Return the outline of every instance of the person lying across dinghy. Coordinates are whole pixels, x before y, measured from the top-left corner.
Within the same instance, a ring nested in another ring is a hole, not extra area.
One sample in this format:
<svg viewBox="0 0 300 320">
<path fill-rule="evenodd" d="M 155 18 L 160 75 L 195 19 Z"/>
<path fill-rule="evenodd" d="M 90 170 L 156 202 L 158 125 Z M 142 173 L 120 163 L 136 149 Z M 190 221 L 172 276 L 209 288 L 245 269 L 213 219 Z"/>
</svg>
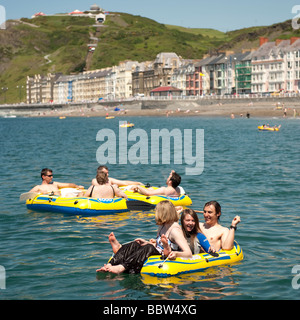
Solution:
<svg viewBox="0 0 300 320">
<path fill-rule="evenodd" d="M 108 179 L 110 185 L 117 185 L 118 187 L 123 186 L 139 185 L 143 185 L 143 183 L 135 181 L 127 180 L 120 180 L 109 176 L 109 170 L 107 166 L 103 165 L 102 165 L 97 168 L 97 175 L 100 171 L 101 172 L 107 173 Z M 95 179 L 92 179 L 92 185 L 98 186 L 97 178 L 93 178 Z"/>
<path fill-rule="evenodd" d="M 139 238 L 129 243 L 121 245 L 112 232 L 109 236 L 109 241 L 113 249 L 114 255 L 110 261 L 97 271 L 101 271 L 115 273 L 120 273 L 124 272 L 131 273 L 139 273 L 141 270 L 145 261 L 151 256 L 164 254 L 165 248 L 172 247 L 172 255 L 175 257 L 183 257 L 190 258 L 192 257 L 192 253 L 184 236 L 181 228 L 178 223 L 179 217 L 173 204 L 169 200 L 164 200 L 157 204 L 155 212 L 155 220 L 157 225 L 159 225 L 156 240 L 152 239 L 149 241 Z"/>
<path fill-rule="evenodd" d="M 173 170 L 172 169 L 169 176 L 166 181 L 166 187 L 161 187 L 156 189 L 150 188 L 143 188 L 138 186 L 133 188 L 133 192 L 138 192 L 144 195 L 149 196 L 158 195 L 162 195 L 174 197 L 179 197 L 182 192 L 181 186 L 180 188 L 179 185 L 181 181 L 181 176 Z"/>
</svg>

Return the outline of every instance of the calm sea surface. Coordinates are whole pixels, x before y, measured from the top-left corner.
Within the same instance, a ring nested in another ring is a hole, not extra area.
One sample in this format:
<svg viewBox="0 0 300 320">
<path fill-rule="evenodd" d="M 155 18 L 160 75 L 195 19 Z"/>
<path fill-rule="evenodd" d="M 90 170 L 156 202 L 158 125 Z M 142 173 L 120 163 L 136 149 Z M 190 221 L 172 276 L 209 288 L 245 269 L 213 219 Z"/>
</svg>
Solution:
<svg viewBox="0 0 300 320">
<path fill-rule="evenodd" d="M 236 237 L 244 252 L 245 259 L 239 264 L 211 269 L 206 272 L 158 281 L 145 279 L 140 275 L 114 275 L 102 274 L 97 276 L 95 270 L 104 264 L 111 255 L 111 248 L 106 236 L 113 230 L 120 242 L 127 242 L 138 236 L 149 239 L 155 236 L 157 227 L 154 220 L 154 212 L 133 212 L 113 215 L 92 217 L 71 216 L 53 213 L 28 211 L 24 203 L 19 202 L 19 196 L 40 182 L 39 172 L 44 166 L 54 169 L 54 180 L 61 182 L 74 182 L 88 187 L 99 165 L 95 155 L 102 142 L 96 141 L 97 132 L 104 128 L 112 129 L 118 138 L 119 132 L 119 119 L 106 120 L 102 118 L 67 118 L 63 120 L 55 118 L 32 119 L 28 118 L 0 119 L 0 143 L 1 153 L 0 180 L 0 264 L 6 271 L 6 289 L 0 290 L 0 299 L 148 299 L 152 300 L 179 299 L 300 299 L 300 291 L 292 288 L 292 267 L 300 264 L 300 200 L 299 193 L 300 119 L 239 119 L 185 117 L 181 118 L 127 117 L 136 127 L 146 130 L 150 140 L 150 128 L 167 129 L 179 128 L 183 134 L 185 129 L 200 129 L 204 129 L 204 151 L 205 163 L 203 172 L 200 176 L 185 175 L 186 162 L 175 166 L 172 154 L 170 164 L 119 165 L 109 165 L 111 177 L 137 180 L 157 186 L 164 184 L 171 168 L 182 174 L 182 185 L 193 200 L 192 208 L 201 210 L 205 201 L 218 200 L 222 207 L 221 223 L 229 227 L 233 217 L 238 214 L 241 218 Z M 280 132 L 259 132 L 256 127 L 264 123 L 282 125 Z"/>
</svg>

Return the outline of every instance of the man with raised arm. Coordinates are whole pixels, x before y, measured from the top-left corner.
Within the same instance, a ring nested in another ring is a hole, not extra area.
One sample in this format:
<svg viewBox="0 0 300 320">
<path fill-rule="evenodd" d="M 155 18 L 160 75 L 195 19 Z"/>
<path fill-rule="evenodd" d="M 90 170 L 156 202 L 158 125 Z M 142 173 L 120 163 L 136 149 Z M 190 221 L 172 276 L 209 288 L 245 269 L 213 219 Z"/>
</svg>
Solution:
<svg viewBox="0 0 300 320">
<path fill-rule="evenodd" d="M 173 170 L 172 170 L 166 182 L 167 187 L 162 187 L 155 189 L 151 188 L 147 188 L 135 187 L 134 190 L 135 191 L 147 196 L 160 195 L 173 196 L 177 197 L 180 196 L 181 192 L 179 185 L 181 181 L 181 178 L 179 174 L 178 174 Z"/>
<path fill-rule="evenodd" d="M 220 225 L 219 220 L 221 213 L 221 208 L 220 204 L 216 201 L 208 201 L 204 206 L 203 211 L 203 215 L 205 222 L 199 224 L 201 232 L 205 235 L 209 242 L 214 248 L 217 252 L 221 249 L 226 250 L 231 250 L 234 246 L 234 240 L 235 232 L 237 229 L 237 225 L 241 220 L 239 216 L 235 216 L 233 220 L 229 229 Z"/>
</svg>

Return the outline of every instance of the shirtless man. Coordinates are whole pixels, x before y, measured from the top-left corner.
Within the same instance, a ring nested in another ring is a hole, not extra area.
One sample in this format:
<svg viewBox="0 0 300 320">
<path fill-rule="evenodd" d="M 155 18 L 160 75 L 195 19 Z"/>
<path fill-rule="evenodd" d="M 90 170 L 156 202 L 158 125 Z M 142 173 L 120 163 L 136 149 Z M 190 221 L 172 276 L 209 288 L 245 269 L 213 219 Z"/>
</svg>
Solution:
<svg viewBox="0 0 300 320">
<path fill-rule="evenodd" d="M 215 201 L 211 201 L 204 204 L 203 214 L 205 223 L 200 223 L 199 225 L 202 232 L 207 238 L 216 251 L 219 251 L 220 249 L 227 250 L 231 250 L 234 245 L 234 240 L 235 232 L 237 228 L 237 225 L 241 220 L 239 216 L 235 216 L 231 224 L 230 229 L 224 227 L 219 224 L 219 219 L 221 215 L 221 207 L 219 203 Z"/>
<path fill-rule="evenodd" d="M 41 174 L 42 181 L 41 185 L 37 185 L 28 192 L 33 192 L 45 194 L 53 193 L 53 195 L 60 195 L 60 193 L 59 189 L 62 188 L 73 188 L 84 189 L 84 187 L 73 183 L 66 183 L 54 182 L 53 179 L 53 172 L 51 169 L 46 168 L 42 169 Z"/>
<path fill-rule="evenodd" d="M 97 185 L 91 185 L 87 191 L 83 194 L 84 197 L 103 198 L 114 198 L 115 196 L 120 197 L 126 198 L 127 200 L 127 195 L 115 185 L 111 185 L 109 182 L 107 173 L 102 172 L 98 171 L 96 178 L 97 182 Z"/>
<path fill-rule="evenodd" d="M 105 166 L 99 166 L 97 170 L 97 173 L 100 172 L 108 173 L 107 174 L 110 185 L 124 186 L 133 185 L 144 185 L 141 183 L 136 181 L 124 180 L 120 180 L 109 177 L 109 171 L 107 167 Z M 92 178 L 92 185 L 98 186 L 97 180 L 95 177 L 93 180 Z"/>
<path fill-rule="evenodd" d="M 163 187 L 156 189 L 135 187 L 133 191 L 138 192 L 144 195 L 150 196 L 155 195 L 177 196 L 180 196 L 181 192 L 179 187 L 178 187 L 181 181 L 181 178 L 173 169 L 166 181 L 167 187 Z"/>
</svg>

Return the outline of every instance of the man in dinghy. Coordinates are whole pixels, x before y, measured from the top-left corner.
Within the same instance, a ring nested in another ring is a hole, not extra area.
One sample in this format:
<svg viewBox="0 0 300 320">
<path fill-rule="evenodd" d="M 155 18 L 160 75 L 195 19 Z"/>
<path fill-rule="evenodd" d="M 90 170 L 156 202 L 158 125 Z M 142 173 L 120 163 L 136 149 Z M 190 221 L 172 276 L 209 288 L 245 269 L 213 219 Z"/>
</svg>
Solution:
<svg viewBox="0 0 300 320">
<path fill-rule="evenodd" d="M 221 249 L 226 250 L 231 250 L 234 246 L 234 240 L 235 232 L 237 229 L 237 225 L 241 220 L 239 216 L 235 216 L 233 220 L 229 229 L 220 225 L 219 221 L 221 214 L 221 208 L 220 204 L 216 201 L 208 201 L 204 206 L 203 211 L 203 215 L 205 222 L 199 224 L 201 232 L 205 235 L 209 242 L 214 248 L 217 252 Z"/>
<path fill-rule="evenodd" d="M 169 176 L 166 181 L 167 187 L 161 187 L 156 189 L 148 188 L 135 187 L 133 190 L 142 194 L 147 196 L 160 195 L 171 196 L 178 197 L 182 193 L 180 188 L 179 185 L 181 181 L 181 176 L 178 174 L 173 170 L 172 170 Z"/>
<path fill-rule="evenodd" d="M 53 181 L 53 172 L 52 170 L 48 168 L 44 168 L 41 172 L 42 183 L 41 184 L 36 186 L 29 191 L 30 192 L 40 193 L 45 194 L 61 195 L 60 190 L 58 189 L 65 188 L 69 188 L 84 189 L 84 187 L 83 186 L 72 183 L 65 183 L 57 182 Z"/>
<path fill-rule="evenodd" d="M 135 181 L 125 180 L 121 180 L 110 177 L 109 176 L 109 171 L 107 166 L 103 165 L 102 165 L 97 168 L 97 173 L 99 172 L 103 172 L 107 174 L 110 186 L 111 185 L 117 185 L 118 187 L 122 186 L 137 185 L 143 185 L 143 183 Z M 92 180 L 92 185 L 96 185 L 95 186 L 99 185 L 96 178 L 95 178 L 93 179 Z"/>
</svg>

